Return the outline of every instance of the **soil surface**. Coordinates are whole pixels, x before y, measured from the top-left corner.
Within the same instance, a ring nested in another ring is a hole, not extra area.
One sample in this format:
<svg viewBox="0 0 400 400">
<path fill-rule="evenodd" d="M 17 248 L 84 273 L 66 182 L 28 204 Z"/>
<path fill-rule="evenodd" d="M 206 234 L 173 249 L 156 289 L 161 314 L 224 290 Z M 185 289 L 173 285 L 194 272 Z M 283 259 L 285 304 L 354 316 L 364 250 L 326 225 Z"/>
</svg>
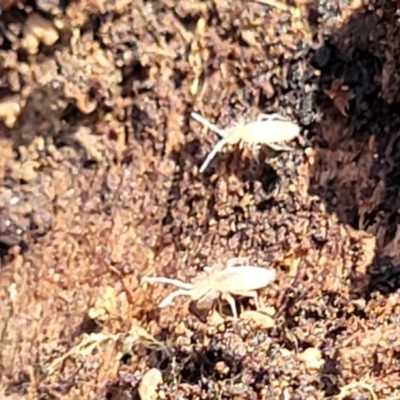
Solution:
<svg viewBox="0 0 400 400">
<path fill-rule="evenodd" d="M 400 63 L 399 15 L 397 2 L 381 0 L 260 1 L 84 0 L 1 0 L 0 31 L 0 397 L 6 399 L 281 399 L 394 400 L 400 398 Z M 233 257 L 248 257 L 249 263 L 276 270 L 276 280 L 259 291 L 259 309 L 251 298 L 235 297 L 239 319 L 233 319 L 229 302 L 214 302 L 205 307 L 186 296 L 176 297 L 165 309 L 157 306 L 173 289 L 170 285 L 141 283 L 143 276 L 162 276 L 189 282 L 205 268 Z M 254 120 L 259 113 L 279 113 L 299 125 L 302 134 L 291 143 L 292 151 L 275 152 L 263 145 L 256 151 L 248 146 L 229 145 L 217 154 L 203 174 L 198 170 L 219 137 L 189 116 L 195 111 L 222 129 Z"/>
</svg>

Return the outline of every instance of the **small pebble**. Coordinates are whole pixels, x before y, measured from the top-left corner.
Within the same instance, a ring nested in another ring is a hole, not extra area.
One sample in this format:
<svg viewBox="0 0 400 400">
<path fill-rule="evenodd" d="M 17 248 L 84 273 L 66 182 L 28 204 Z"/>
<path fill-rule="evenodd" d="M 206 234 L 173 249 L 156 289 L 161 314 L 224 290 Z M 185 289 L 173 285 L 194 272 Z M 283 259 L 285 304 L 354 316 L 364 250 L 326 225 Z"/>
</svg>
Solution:
<svg viewBox="0 0 400 400">
<path fill-rule="evenodd" d="M 138 390 L 139 396 L 141 400 L 158 400 L 157 386 L 163 383 L 162 373 L 157 368 L 153 368 L 145 373 L 139 385 Z"/>
</svg>

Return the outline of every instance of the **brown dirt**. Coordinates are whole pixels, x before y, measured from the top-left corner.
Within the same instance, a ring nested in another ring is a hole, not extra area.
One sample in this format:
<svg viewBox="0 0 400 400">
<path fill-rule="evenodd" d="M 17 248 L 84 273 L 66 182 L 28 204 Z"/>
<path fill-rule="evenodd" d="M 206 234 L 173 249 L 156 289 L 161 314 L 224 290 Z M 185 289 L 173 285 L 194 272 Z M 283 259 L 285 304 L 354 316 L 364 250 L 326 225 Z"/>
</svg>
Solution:
<svg viewBox="0 0 400 400">
<path fill-rule="evenodd" d="M 6 399 L 322 399 L 359 400 L 400 398 L 400 261 L 399 256 L 400 158 L 398 148 L 400 133 L 399 23 L 396 3 L 382 0 L 308 3 L 299 1 L 288 6 L 278 2 L 208 1 L 83 0 L 70 2 L 2 0 L 0 59 L 0 257 L 0 351 L 0 395 Z M 278 280 L 259 294 L 270 315 L 247 312 L 255 308 L 251 301 L 237 299 L 242 318 L 233 322 L 228 306 L 200 311 L 183 296 L 163 310 L 156 306 L 172 289 L 161 285 L 139 285 L 142 275 L 163 275 L 188 281 L 205 266 L 233 256 L 249 256 L 252 263 L 277 269 Z M 203 175 L 197 170 L 217 138 L 189 117 L 193 109 L 224 128 L 242 117 L 251 120 L 260 112 L 279 112 L 295 120 L 303 130 L 293 152 L 273 153 L 263 148 L 257 162 L 249 148 L 228 147 L 216 157 Z"/>
</svg>

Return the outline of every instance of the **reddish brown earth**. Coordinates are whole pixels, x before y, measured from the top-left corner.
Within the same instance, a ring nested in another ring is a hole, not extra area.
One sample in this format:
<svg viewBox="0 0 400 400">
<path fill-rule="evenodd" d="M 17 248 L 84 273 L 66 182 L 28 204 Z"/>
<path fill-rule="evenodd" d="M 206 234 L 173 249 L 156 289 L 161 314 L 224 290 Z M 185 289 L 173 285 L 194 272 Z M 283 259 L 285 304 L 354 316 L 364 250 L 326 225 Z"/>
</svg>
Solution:
<svg viewBox="0 0 400 400">
<path fill-rule="evenodd" d="M 0 333 L 0 397 L 6 399 L 311 399 L 365 400 L 400 399 L 400 212 L 400 34 L 396 2 L 355 0 L 283 3 L 269 1 L 110 1 L 2 1 L 0 53 Z M 183 296 L 163 310 L 156 306 L 172 289 L 162 285 L 139 285 L 143 275 L 161 275 L 188 281 L 206 266 L 234 256 L 249 257 L 252 263 L 277 269 L 277 281 L 259 293 L 266 312 L 255 313 L 253 302 L 237 298 L 240 320 L 232 321 L 229 306 L 200 311 Z M 279 112 L 297 122 L 303 131 L 292 152 L 274 153 L 263 147 L 257 162 L 249 148 L 228 147 L 216 157 L 203 175 L 197 170 L 218 138 L 189 117 L 194 110 L 224 128 L 243 117 L 250 122 L 259 113 Z"/>
</svg>

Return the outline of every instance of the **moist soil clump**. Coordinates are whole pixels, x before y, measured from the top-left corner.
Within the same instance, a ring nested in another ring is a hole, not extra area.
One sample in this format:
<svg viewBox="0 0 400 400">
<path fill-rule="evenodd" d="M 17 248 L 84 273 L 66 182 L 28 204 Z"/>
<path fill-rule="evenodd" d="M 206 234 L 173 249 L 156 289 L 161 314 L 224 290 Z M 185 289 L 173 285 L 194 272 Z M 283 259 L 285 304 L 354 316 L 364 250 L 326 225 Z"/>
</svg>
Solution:
<svg viewBox="0 0 400 400">
<path fill-rule="evenodd" d="M 360 400 L 400 398 L 399 356 L 400 352 L 399 157 L 400 119 L 399 11 L 396 1 L 330 1 L 280 3 L 276 0 L 242 1 L 85 1 L 1 0 L 0 79 L 0 392 L 3 399 L 321 399 Z M 235 297 L 240 319 L 233 321 L 229 305 L 223 302 L 204 308 L 182 296 L 162 310 L 157 305 L 172 290 L 168 286 L 140 284 L 143 276 L 163 276 L 188 282 L 206 267 L 233 257 L 249 257 L 249 264 L 275 268 L 278 279 L 259 292 L 261 307 L 257 312 L 251 299 Z M 275 152 L 263 146 L 255 152 L 247 146 L 226 146 L 201 175 L 198 169 L 219 138 L 190 117 L 193 110 L 224 129 L 240 120 L 253 121 L 259 113 L 279 113 L 301 126 L 301 135 L 291 144 L 293 151 Z"/>
</svg>

